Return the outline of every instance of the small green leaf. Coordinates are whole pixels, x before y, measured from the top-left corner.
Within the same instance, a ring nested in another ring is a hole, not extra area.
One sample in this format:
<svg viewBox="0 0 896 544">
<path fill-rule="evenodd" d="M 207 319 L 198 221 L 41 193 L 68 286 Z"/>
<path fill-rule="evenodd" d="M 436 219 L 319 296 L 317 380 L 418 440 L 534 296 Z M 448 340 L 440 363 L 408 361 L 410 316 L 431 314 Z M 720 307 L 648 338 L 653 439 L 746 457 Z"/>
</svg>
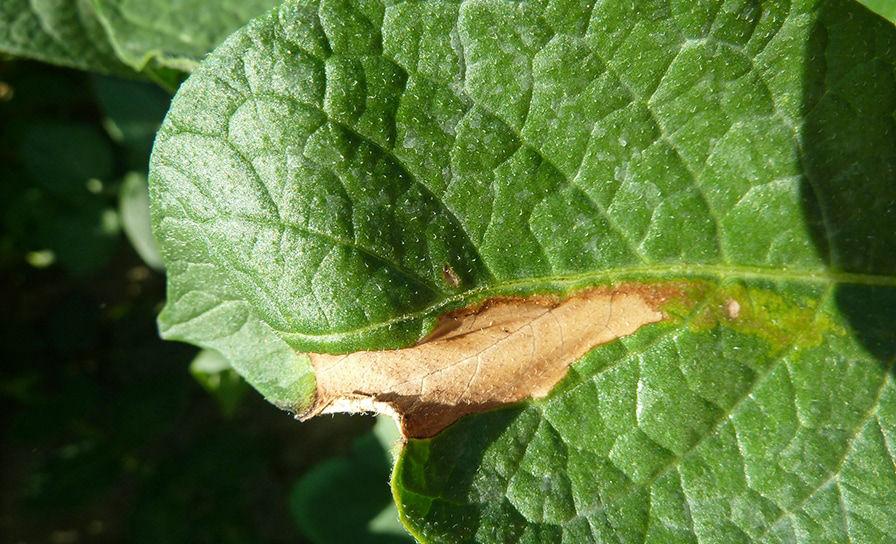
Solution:
<svg viewBox="0 0 896 544">
<path fill-rule="evenodd" d="M 393 487 L 403 521 L 422 542 L 884 542 L 896 539 L 889 505 L 896 501 L 896 344 L 892 324 L 896 299 L 896 27 L 851 1 L 555 2 L 480 0 L 387 3 L 346 0 L 290 1 L 235 33 L 205 60 L 178 92 L 154 147 L 150 177 L 153 223 L 169 273 L 169 302 L 160 319 L 165 334 L 202 345 L 226 337 L 233 351 L 263 340 L 276 345 L 277 358 L 245 358 L 240 373 L 261 369 L 304 384 L 284 404 L 307 409 L 318 386 L 304 352 L 329 375 L 344 371 L 338 354 L 377 349 L 347 359 L 346 368 L 365 360 L 395 361 L 379 350 L 431 346 L 445 337 L 426 340 L 441 315 L 491 298 L 536 296 L 550 316 L 553 301 L 585 287 L 633 296 L 663 288 L 667 294 L 633 333 L 586 350 L 552 391 L 509 407 L 470 415 L 430 439 L 408 439 L 394 472 Z M 482 350 L 420 378 L 419 393 L 390 398 L 366 387 L 395 369 L 384 363 L 338 399 L 351 407 L 414 404 L 434 382 L 463 390 L 494 384 Z M 594 314 L 556 323 L 561 351 L 566 327 L 610 330 L 611 319 Z M 463 405 L 463 395 L 424 408 L 481 411 L 495 404 Z M 531 347 L 503 357 L 526 365 L 543 337 L 531 331 Z M 452 321 L 466 325 L 483 313 L 470 310 Z M 488 353 L 507 348 L 495 340 Z"/>
<path fill-rule="evenodd" d="M 92 0 L 5 0 L 0 7 L 0 51 L 8 54 L 81 69 L 116 74 L 126 74 L 132 72 L 116 56 L 97 17 Z"/>
<path fill-rule="evenodd" d="M 229 416 L 234 413 L 247 390 L 246 384 L 234 370 L 226 359 L 218 352 L 206 349 L 201 351 L 193 360 L 190 365 L 190 372 L 201 386 L 215 398 L 225 416 Z"/>
<path fill-rule="evenodd" d="M 120 189 L 119 200 L 119 213 L 123 229 L 133 248 L 148 266 L 157 270 L 163 270 L 162 260 L 152 234 L 151 227 L 148 190 L 144 175 L 132 172 L 125 176 Z"/>
</svg>

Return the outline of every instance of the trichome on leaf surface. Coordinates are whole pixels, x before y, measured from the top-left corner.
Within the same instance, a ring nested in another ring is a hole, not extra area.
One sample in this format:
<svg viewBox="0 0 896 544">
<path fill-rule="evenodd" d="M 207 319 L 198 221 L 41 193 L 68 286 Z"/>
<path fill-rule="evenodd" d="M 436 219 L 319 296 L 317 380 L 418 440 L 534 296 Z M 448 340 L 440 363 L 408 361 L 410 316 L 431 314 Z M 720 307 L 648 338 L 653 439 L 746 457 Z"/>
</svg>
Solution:
<svg viewBox="0 0 896 544">
<path fill-rule="evenodd" d="M 304 416 L 323 411 L 393 410 L 407 433 L 393 473 L 392 489 L 404 525 L 423 542 L 896 542 L 896 333 L 896 30 L 888 2 L 724 0 L 699 2 L 606 0 L 286 1 L 234 32 L 199 64 L 179 89 L 156 139 L 149 174 L 153 226 L 168 275 L 168 303 L 158 319 L 163 336 L 217 351 L 271 402 Z"/>
</svg>

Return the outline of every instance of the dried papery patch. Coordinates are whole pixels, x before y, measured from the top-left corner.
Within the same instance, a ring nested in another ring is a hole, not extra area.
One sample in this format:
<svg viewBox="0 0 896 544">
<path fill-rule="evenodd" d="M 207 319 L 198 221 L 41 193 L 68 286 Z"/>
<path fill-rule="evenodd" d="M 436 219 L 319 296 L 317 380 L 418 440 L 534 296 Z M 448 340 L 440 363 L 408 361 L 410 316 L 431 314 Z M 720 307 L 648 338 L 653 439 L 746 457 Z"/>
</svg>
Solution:
<svg viewBox="0 0 896 544">
<path fill-rule="evenodd" d="M 596 288 L 567 297 L 497 298 L 444 316 L 432 334 L 415 346 L 399 350 L 358 352 L 345 355 L 309 354 L 318 379 L 316 402 L 306 417 L 319 413 L 373 411 L 398 415 L 405 437 L 431 437 L 464 415 L 533 397 L 543 397 L 565 376 L 568 367 L 594 347 L 633 333 L 642 326 L 665 319 L 659 307 L 667 298 L 680 293 L 674 288 L 626 284 L 610 288 Z"/>
</svg>

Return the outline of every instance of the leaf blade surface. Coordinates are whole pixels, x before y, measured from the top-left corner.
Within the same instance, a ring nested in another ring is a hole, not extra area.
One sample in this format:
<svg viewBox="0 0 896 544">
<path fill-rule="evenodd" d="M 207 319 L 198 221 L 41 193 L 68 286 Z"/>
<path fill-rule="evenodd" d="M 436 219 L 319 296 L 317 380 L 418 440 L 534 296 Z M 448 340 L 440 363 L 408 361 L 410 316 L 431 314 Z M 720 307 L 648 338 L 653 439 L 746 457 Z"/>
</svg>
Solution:
<svg viewBox="0 0 896 544">
<path fill-rule="evenodd" d="M 894 146 L 893 28 L 848 2 L 714 2 L 710 5 L 513 3 L 471 0 L 458 3 L 289 3 L 240 31 L 202 64 L 178 95 L 154 150 L 152 181 L 156 227 L 168 262 L 198 258 L 209 276 L 194 283 L 226 283 L 230 295 L 289 350 L 331 353 L 406 347 L 424 338 L 443 313 L 495 297 L 546 294 L 563 297 L 582 288 L 631 282 L 681 281 L 693 288 L 663 307 L 667 319 L 588 352 L 547 398 L 466 418 L 432 439 L 408 442 L 392 482 L 405 522 L 425 541 L 836 541 L 893 539 L 884 505 L 895 496 L 892 368 L 896 347 L 886 324 L 896 292 Z M 189 325 L 180 337 L 193 341 Z"/>
</svg>

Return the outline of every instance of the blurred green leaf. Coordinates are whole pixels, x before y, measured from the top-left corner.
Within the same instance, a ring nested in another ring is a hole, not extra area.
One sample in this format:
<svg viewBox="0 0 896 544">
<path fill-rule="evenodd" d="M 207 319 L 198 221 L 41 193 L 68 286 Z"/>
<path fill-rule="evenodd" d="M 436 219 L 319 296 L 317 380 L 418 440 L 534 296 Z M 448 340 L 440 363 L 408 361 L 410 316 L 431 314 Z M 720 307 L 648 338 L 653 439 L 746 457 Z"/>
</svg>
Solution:
<svg viewBox="0 0 896 544">
<path fill-rule="evenodd" d="M 26 188 L 13 194 L 3 219 L 5 233 L 15 245 L 26 253 L 25 257 L 30 264 L 38 269 L 57 263 L 76 276 L 88 274 L 102 267 L 118 248 L 120 228 L 117 212 L 107 205 L 103 197 L 86 193 L 84 197 L 72 202 L 37 188 Z"/>
<path fill-rule="evenodd" d="M 15 178 L 8 181 L 11 192 L 5 217 L 6 226 L 27 253 L 27 262 L 39 268 L 58 263 L 76 275 L 83 275 L 96 270 L 105 264 L 118 247 L 120 228 L 119 217 L 107 193 L 106 184 L 116 175 L 113 145 L 97 126 L 85 123 L 54 120 L 39 117 L 23 129 L 18 156 L 22 169 Z"/>
<path fill-rule="evenodd" d="M 145 263 L 150 267 L 157 270 L 163 270 L 163 265 L 156 243 L 151 231 L 148 189 L 144 175 L 132 171 L 126 175 L 120 188 L 119 199 L 119 213 L 123 229 L 132 246 Z"/>
<path fill-rule="evenodd" d="M 1 128 L 7 137 L 21 137 L 21 124 L 31 123 L 51 116 L 55 119 L 72 118 L 75 109 L 89 108 L 93 97 L 89 88 L 84 83 L 84 74 L 80 72 L 48 66 L 35 62 L 0 62 L 0 79 L 8 88 L 5 101 L 0 101 L 0 115 L 5 123 Z M 8 123 L 18 126 L 12 128 Z"/>
<path fill-rule="evenodd" d="M 76 275 L 83 275 L 95 271 L 105 264 L 118 247 L 120 227 L 117 211 L 94 201 L 79 206 L 60 209 L 39 231 L 45 246 L 53 250 L 60 264 Z"/>
<path fill-rule="evenodd" d="M 93 81 L 94 93 L 104 116 L 103 125 L 113 140 L 125 148 L 128 166 L 142 172 L 147 168 L 149 155 L 155 135 L 168 108 L 171 96 L 157 86 L 144 82 L 104 76 L 94 76 Z"/>
<path fill-rule="evenodd" d="M 201 386 L 215 398 L 224 414 L 228 416 L 232 415 L 239 405 L 241 400 L 249 388 L 239 375 L 222 355 L 214 350 L 207 349 L 199 352 L 190 365 L 190 372 Z"/>
<path fill-rule="evenodd" d="M 90 192 L 88 182 L 92 180 L 108 181 L 112 177 L 114 162 L 112 148 L 108 140 L 97 127 L 82 123 L 37 120 L 26 128 L 21 144 L 21 158 L 26 173 L 42 187 L 55 194 L 73 198 L 82 198 Z"/>
<path fill-rule="evenodd" d="M 134 68 L 141 70 L 155 66 L 191 71 L 202 58 L 230 34 L 245 24 L 252 18 L 269 10 L 279 2 L 275 0 L 95 0 L 100 18 L 119 57 Z"/>
<path fill-rule="evenodd" d="M 131 72 L 116 56 L 97 17 L 93 0 L 3 0 L 0 4 L 0 52 L 70 67 L 107 73 L 125 74 Z"/>
<path fill-rule="evenodd" d="M 869 8 L 892 22 L 896 22 L 896 1 L 892 0 L 858 0 Z"/>
<path fill-rule="evenodd" d="M 397 428 L 390 418 L 379 416 L 373 430 L 356 440 L 349 455 L 328 460 L 311 469 L 296 483 L 291 495 L 291 507 L 294 518 L 303 534 L 315 544 L 339 544 L 349 542 L 361 544 L 398 544 L 414 542 L 401 525 L 396 508 L 391 499 L 388 483 L 392 458 L 389 452 L 399 437 Z"/>
</svg>

